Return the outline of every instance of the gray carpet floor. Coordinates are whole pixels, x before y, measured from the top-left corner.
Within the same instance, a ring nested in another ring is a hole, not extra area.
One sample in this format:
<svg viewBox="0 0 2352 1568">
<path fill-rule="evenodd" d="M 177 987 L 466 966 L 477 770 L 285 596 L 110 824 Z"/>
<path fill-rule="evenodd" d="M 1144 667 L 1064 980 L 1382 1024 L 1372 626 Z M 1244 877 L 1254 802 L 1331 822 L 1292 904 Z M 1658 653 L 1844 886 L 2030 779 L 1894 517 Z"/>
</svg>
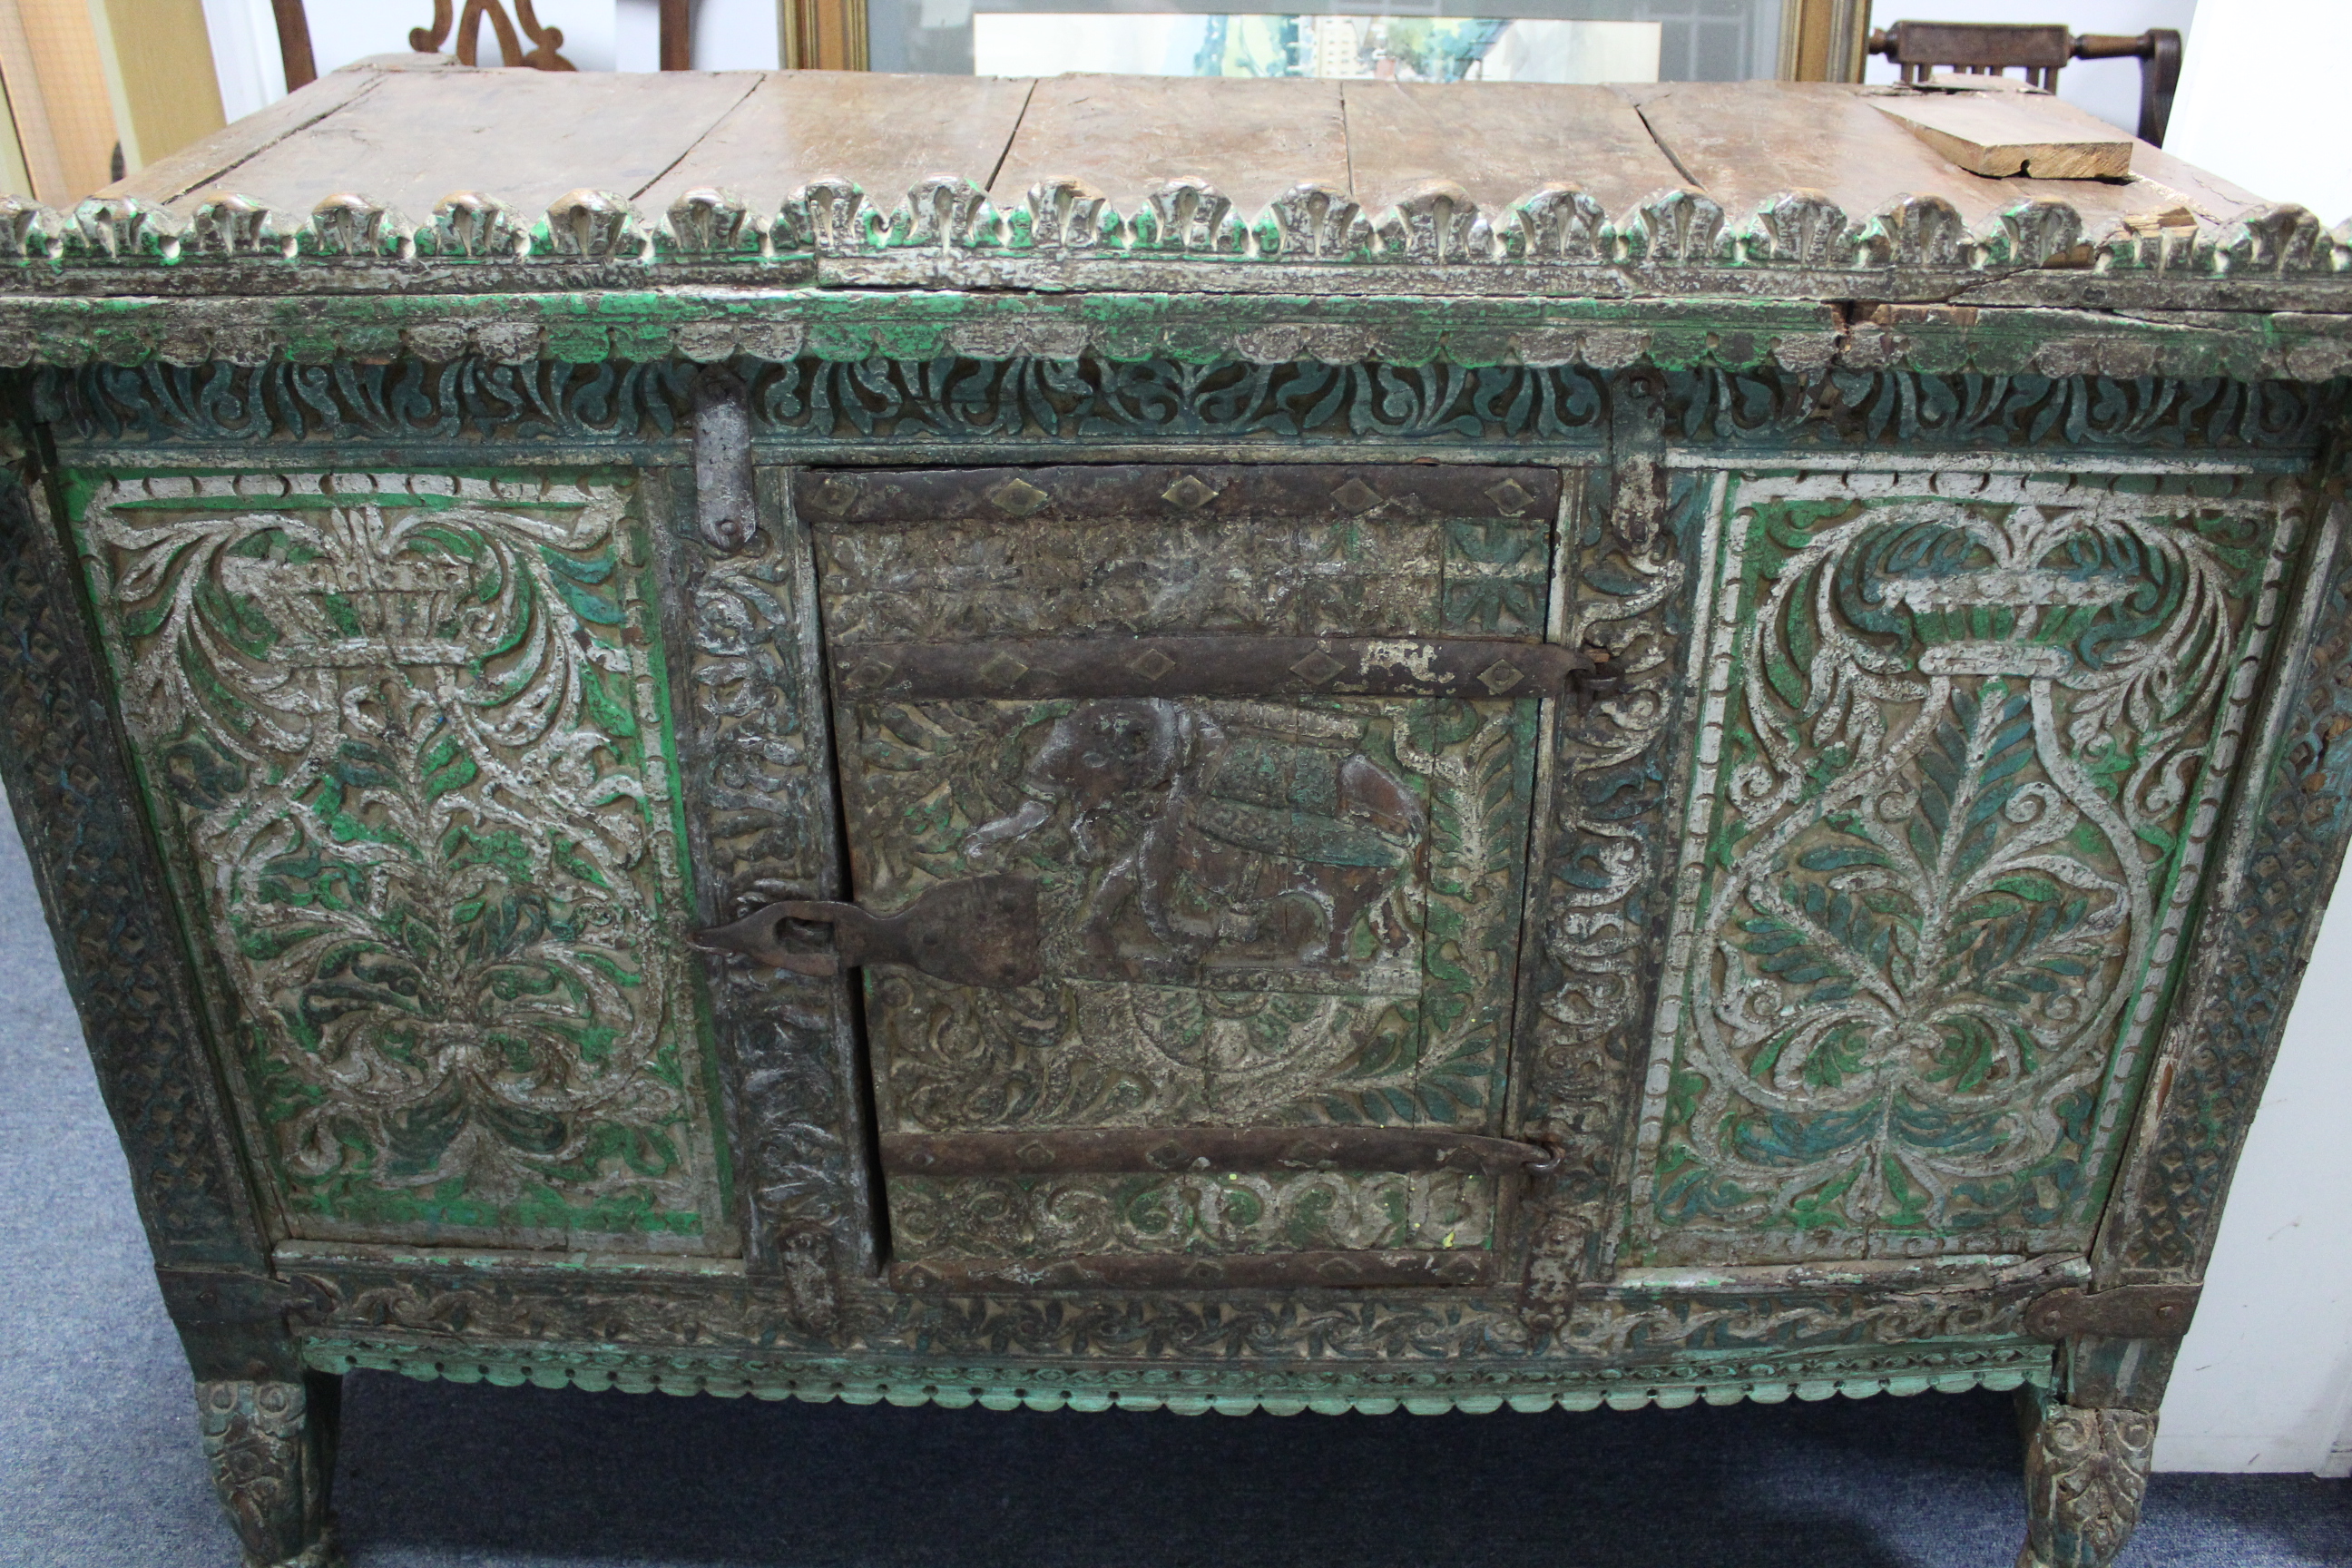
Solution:
<svg viewBox="0 0 2352 1568">
<path fill-rule="evenodd" d="M 1587 1415 L 1297 1417 L 908 1410 L 463 1386 L 364 1373 L 349 1380 L 338 1504 L 353 1568 L 583 1568 L 626 1564 L 776 1564 L 787 1568 L 2008 1568 L 2022 1529 L 2017 1442 L 2006 1397 L 1980 1394 Z M 103 1112 L 13 831 L 0 813 L 0 1565 L 31 1568 L 233 1568 L 236 1555 L 200 1460 L 186 1370 L 160 1303 L 112 1131 Z M 2158 1476 L 2126 1568 L 2289 1568 L 2352 1563 L 2352 1483 L 2300 1477 Z"/>
</svg>

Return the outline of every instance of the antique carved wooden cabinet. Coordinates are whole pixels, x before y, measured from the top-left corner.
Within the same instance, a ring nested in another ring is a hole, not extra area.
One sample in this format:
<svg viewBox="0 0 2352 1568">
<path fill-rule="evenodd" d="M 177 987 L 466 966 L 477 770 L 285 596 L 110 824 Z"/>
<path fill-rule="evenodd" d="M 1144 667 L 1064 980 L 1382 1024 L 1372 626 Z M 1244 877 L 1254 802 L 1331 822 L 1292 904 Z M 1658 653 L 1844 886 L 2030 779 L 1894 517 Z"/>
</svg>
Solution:
<svg viewBox="0 0 2352 1568">
<path fill-rule="evenodd" d="M 2158 1405 L 2238 1147 L 2345 841 L 2352 601 L 2340 483 L 2352 238 L 2137 146 L 2129 180 L 1990 179 L 1949 165 L 1864 89 L 730 75 L 567 78 L 400 58 L 337 74 L 68 213 L 0 203 L 10 477 L 0 495 L 0 754 L 196 1380 L 206 1447 L 250 1563 L 325 1563 L 336 1374 L 367 1367 L 473 1381 L 1076 1409 L 1522 1410 L 2015 1387 L 2030 1404 L 2028 1564 L 2105 1564 L 2137 1518 Z"/>
</svg>

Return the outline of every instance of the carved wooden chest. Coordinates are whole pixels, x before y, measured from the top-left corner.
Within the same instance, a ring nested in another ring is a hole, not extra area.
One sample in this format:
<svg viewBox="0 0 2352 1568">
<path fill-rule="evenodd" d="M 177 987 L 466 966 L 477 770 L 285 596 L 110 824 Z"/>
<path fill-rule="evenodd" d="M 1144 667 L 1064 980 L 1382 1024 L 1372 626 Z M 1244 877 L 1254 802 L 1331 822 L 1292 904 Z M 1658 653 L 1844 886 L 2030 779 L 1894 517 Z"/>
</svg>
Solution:
<svg viewBox="0 0 2352 1568">
<path fill-rule="evenodd" d="M 773 75 L 571 78 L 400 60 L 338 74 L 67 214 L 0 204 L 13 477 L 0 499 L 0 753 L 196 1379 L 206 1447 L 252 1563 L 323 1563 L 335 1375 L 365 1367 L 474 1381 L 1077 1409 L 1482 1410 L 2018 1387 L 2035 1409 L 2029 1564 L 2105 1564 L 2135 1521 L 2158 1405 L 2238 1147 L 2345 841 L 2352 589 L 2340 491 L 2352 239 L 2139 147 L 2129 182 L 1981 178 L 1948 165 L 1861 89 L 1755 84 L 1639 89 Z"/>
</svg>

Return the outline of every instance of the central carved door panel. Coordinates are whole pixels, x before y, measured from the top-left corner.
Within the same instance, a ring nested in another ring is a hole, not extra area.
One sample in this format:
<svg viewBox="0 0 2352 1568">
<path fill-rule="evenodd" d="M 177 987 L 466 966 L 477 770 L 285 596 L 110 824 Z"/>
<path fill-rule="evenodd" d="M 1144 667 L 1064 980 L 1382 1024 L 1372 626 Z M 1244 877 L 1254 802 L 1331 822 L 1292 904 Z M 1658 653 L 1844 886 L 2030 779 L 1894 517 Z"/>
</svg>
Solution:
<svg viewBox="0 0 2352 1568">
<path fill-rule="evenodd" d="M 898 963 L 867 973 L 865 1000 L 896 1285 L 906 1289 L 1067 1285 L 1469 1284 L 1489 1279 L 1522 1168 L 1542 1152 L 1503 1136 L 1526 858 L 1543 696 L 1564 690 L 1577 657 L 1543 642 L 1559 477 L 1549 469 L 1261 466 L 802 474 L 796 500 L 815 538 L 856 901 L 870 911 L 913 910 L 884 934 L 848 910 L 843 947 L 883 941 Z"/>
</svg>

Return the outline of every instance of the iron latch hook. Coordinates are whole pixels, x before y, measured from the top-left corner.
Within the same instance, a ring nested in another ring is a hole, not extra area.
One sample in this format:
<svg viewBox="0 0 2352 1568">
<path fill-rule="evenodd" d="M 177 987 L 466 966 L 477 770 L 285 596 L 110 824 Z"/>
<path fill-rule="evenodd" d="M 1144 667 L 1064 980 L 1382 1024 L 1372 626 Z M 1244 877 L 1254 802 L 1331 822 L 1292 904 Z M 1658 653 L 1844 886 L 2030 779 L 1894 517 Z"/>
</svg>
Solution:
<svg viewBox="0 0 2352 1568">
<path fill-rule="evenodd" d="M 1011 874 L 993 874 L 935 885 L 903 910 L 880 916 L 856 904 L 822 900 L 787 900 L 771 903 L 730 924 L 698 930 L 689 940 L 703 949 L 740 953 L 761 964 L 820 977 L 870 964 L 900 964 L 958 984 L 1005 989 L 1033 983 L 1040 977 L 1037 885 L 1032 878 Z M 835 938 L 834 952 L 812 952 L 785 945 L 783 923 L 793 921 L 832 924 Z"/>
</svg>

